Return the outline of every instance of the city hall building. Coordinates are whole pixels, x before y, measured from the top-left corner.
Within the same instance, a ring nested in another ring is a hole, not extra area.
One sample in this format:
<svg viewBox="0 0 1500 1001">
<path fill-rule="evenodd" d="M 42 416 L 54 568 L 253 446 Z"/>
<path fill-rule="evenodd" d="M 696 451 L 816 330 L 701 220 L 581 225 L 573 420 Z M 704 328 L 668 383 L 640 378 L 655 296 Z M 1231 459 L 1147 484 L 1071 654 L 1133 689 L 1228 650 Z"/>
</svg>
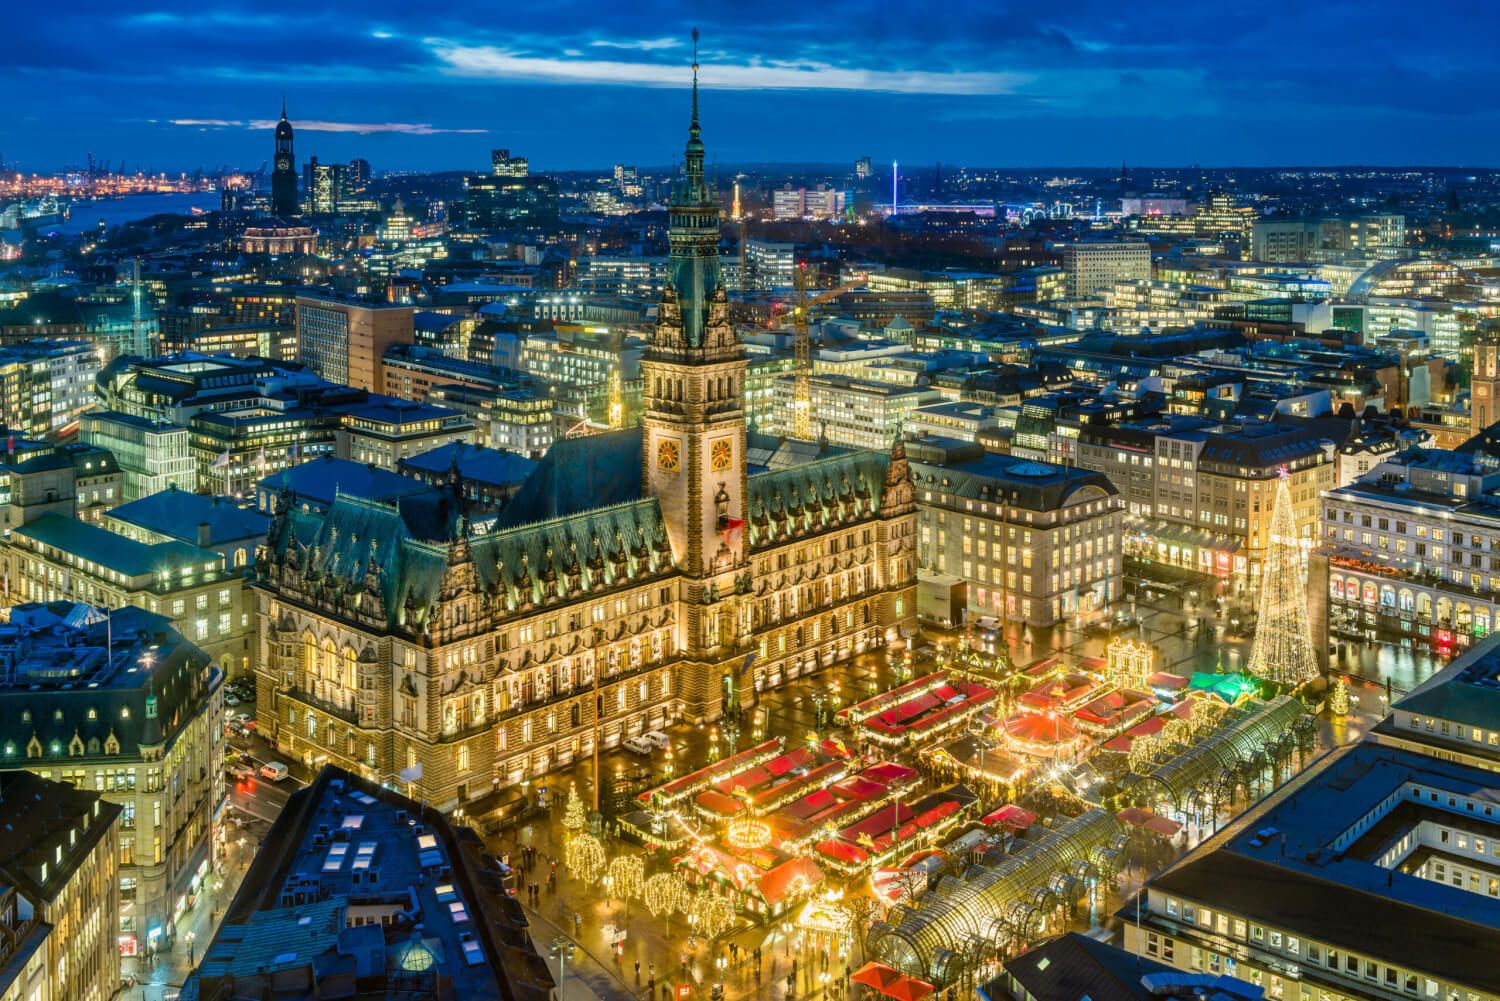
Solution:
<svg viewBox="0 0 1500 1001">
<path fill-rule="evenodd" d="M 747 357 L 731 323 L 718 259 L 719 215 L 715 192 L 705 177 L 695 92 L 685 169 L 670 206 L 671 255 L 655 333 L 641 363 L 644 397 L 641 427 L 557 442 L 492 524 L 475 529 L 452 482 L 389 504 L 341 493 L 325 510 L 283 496 L 256 565 L 260 654 L 257 707 L 260 731 L 285 751 L 311 763 L 328 761 L 446 809 L 545 773 L 602 747 L 676 720 L 713 721 L 753 707 L 758 692 L 910 636 L 915 630 L 915 509 L 907 459 L 899 442 L 891 453 L 786 444 L 747 433 L 744 401 Z"/>
</svg>

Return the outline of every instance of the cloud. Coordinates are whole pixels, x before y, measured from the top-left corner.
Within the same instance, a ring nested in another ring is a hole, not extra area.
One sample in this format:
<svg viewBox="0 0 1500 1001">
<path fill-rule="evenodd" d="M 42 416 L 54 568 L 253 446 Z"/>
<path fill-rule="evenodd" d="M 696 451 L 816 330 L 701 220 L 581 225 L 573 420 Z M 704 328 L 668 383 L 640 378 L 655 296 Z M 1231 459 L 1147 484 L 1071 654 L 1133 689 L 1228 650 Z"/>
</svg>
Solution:
<svg viewBox="0 0 1500 1001">
<path fill-rule="evenodd" d="M 672 49 L 679 47 L 684 43 L 680 39 L 664 37 L 652 39 L 617 40 L 599 39 L 591 42 L 591 46 L 627 50 L 631 50 L 648 52 Z"/>
<path fill-rule="evenodd" d="M 479 128 L 440 128 L 427 123 L 386 122 L 379 123 L 343 122 L 315 120 L 295 120 L 294 125 L 297 131 L 362 134 L 390 133 L 409 135 L 464 134 L 486 134 L 490 130 Z M 169 119 L 169 124 L 180 126 L 208 128 L 242 128 L 256 130 L 274 129 L 278 121 L 271 119 L 184 119 Z"/>
<path fill-rule="evenodd" d="M 1008 95 L 1030 79 L 1026 74 L 979 71 L 936 72 L 915 70 L 875 70 L 804 60 L 800 61 L 751 62 L 743 65 L 709 65 L 702 68 L 704 86 L 732 90 L 828 90 L 947 95 Z M 608 60 L 566 59 L 532 56 L 490 45 L 464 45 L 434 39 L 430 41 L 433 53 L 448 74 L 459 77 L 504 80 L 528 80 L 570 84 L 603 84 L 649 86 L 686 86 L 686 67 L 667 68 L 655 63 Z"/>
</svg>

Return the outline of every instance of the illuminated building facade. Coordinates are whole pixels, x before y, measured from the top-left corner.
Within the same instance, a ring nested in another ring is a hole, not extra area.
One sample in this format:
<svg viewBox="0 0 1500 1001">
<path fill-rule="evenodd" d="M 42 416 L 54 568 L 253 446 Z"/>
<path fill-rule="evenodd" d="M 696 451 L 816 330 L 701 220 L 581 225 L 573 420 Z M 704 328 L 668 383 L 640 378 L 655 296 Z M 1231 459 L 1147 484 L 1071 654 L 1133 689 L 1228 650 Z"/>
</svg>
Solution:
<svg viewBox="0 0 1500 1001">
<path fill-rule="evenodd" d="M 709 722 L 753 705 L 759 692 L 908 636 L 915 630 L 914 508 L 905 452 L 842 452 L 751 473 L 743 401 L 746 355 L 732 326 L 718 264 L 718 206 L 704 173 L 695 96 L 685 170 L 671 200 L 671 276 L 642 366 L 645 408 L 640 427 L 557 441 L 490 529 L 474 532 L 458 498 L 436 490 L 430 500 L 392 505 L 343 494 L 319 512 L 282 504 L 255 567 L 262 663 L 257 680 L 260 730 L 286 753 L 339 765 L 378 782 L 400 784 L 444 809 L 534 777 L 677 718 Z M 400 774 L 418 764 L 421 778 L 407 783 Z"/>
<path fill-rule="evenodd" d="M 1118 283 L 1151 279 L 1151 257 L 1149 245 L 1143 241 L 1093 241 L 1069 244 L 1063 248 L 1063 267 L 1067 282 L 1067 293 L 1070 298 L 1084 298 L 1112 288 Z"/>
<path fill-rule="evenodd" d="M 1124 505 L 1119 493 L 1104 475 L 1007 456 L 987 455 L 974 445 L 968 458 L 942 465 L 913 462 L 913 478 L 918 504 L 918 562 L 922 569 L 968 581 L 968 606 L 975 615 L 994 615 L 1040 627 L 1099 615 L 1119 596 Z"/>
<path fill-rule="evenodd" d="M 48 603 L 13 606 L 5 656 L 13 672 L 0 687 L 1 751 L 7 767 L 22 768 L 43 779 L 60 781 L 103 798 L 119 814 L 108 865 L 90 892 L 99 903 L 113 902 L 113 913 L 99 913 L 100 930 L 118 928 L 118 941 L 107 941 L 111 955 L 133 955 L 151 945 L 158 946 L 210 871 L 213 819 L 224 797 L 221 670 L 162 617 L 136 608 L 117 608 L 106 623 L 104 612 L 82 605 Z M 114 997 L 119 982 L 114 971 L 101 998 Z M 67 664 L 71 673 L 59 675 L 57 664 Z M 54 997 L 82 997 L 67 991 Z"/>
<path fill-rule="evenodd" d="M 121 809 L 99 796 L 22 771 L 0 772 L 0 870 L 7 884 L 0 896 L 0 994 L 7 1001 L 107 1001 L 118 994 L 120 980 L 118 852 Z"/>
</svg>

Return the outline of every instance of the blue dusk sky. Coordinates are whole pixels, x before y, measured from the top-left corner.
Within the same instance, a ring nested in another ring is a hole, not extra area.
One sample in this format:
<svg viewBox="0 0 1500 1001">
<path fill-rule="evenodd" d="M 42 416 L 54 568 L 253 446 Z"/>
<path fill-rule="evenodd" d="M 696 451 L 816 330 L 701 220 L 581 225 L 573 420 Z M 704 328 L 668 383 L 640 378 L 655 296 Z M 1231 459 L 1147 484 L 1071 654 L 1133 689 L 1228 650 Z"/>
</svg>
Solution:
<svg viewBox="0 0 1500 1001">
<path fill-rule="evenodd" d="M 1315 4 L 1092 0 L 1025 4 L 999 0 L 840 0 L 680 4 L 651 0 L 437 1 L 215 2 L 78 0 L 10 4 L 2 18 L 9 35 L 0 68 L 0 158 L 38 170 L 83 163 L 87 154 L 133 167 L 257 166 L 271 154 L 271 128 L 285 91 L 300 160 L 368 158 L 376 170 L 482 169 L 491 147 L 508 147 L 541 170 L 666 164 L 680 152 L 685 126 L 692 26 L 700 27 L 705 142 L 717 162 L 846 162 L 863 153 L 882 161 L 1012 166 L 1351 164 L 1493 165 L 1500 157 L 1500 64 L 1493 56 L 1500 15 L 1490 3 L 1449 0 L 1328 0 Z"/>
</svg>

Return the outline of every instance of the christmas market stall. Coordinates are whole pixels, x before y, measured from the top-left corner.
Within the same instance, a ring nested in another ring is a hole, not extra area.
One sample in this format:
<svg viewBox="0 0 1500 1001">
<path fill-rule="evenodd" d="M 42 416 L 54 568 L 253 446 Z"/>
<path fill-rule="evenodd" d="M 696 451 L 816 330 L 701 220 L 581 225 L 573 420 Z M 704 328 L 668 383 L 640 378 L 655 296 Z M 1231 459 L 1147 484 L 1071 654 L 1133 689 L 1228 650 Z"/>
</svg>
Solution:
<svg viewBox="0 0 1500 1001">
<path fill-rule="evenodd" d="M 859 725 L 864 735 L 875 742 L 889 746 L 900 746 L 929 739 L 964 722 L 994 700 L 996 693 L 993 688 L 970 681 L 952 678 L 947 670 L 941 670 L 840 711 L 838 717 L 842 722 Z"/>
</svg>

